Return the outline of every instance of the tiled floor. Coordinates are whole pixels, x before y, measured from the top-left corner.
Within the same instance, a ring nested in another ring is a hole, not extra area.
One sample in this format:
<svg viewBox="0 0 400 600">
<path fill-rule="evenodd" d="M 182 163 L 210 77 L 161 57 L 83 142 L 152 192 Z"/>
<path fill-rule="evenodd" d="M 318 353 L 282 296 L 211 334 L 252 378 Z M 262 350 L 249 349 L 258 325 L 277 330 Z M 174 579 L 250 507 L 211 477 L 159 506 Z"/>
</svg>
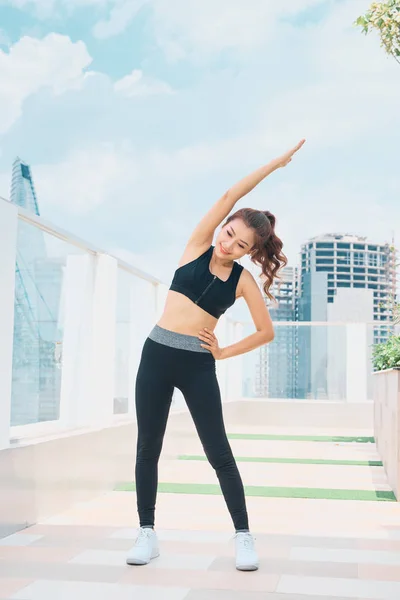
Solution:
<svg viewBox="0 0 400 600">
<path fill-rule="evenodd" d="M 248 573 L 237 572 L 234 567 L 234 543 L 231 523 L 222 496 L 159 493 L 157 519 L 162 555 L 145 567 L 127 567 L 125 557 L 136 536 L 136 498 L 133 492 L 111 492 L 0 541 L 0 599 L 28 600 L 225 600 L 400 600 L 400 504 L 393 502 L 248 497 L 248 508 L 261 562 L 260 571 Z M 267 464 L 257 463 L 239 465 L 246 484 L 272 485 L 279 482 L 289 486 L 331 487 L 373 489 L 387 486 L 382 468 L 365 466 Z M 373 444 L 343 444 L 327 443 L 231 440 L 235 455 L 372 460 L 378 459 Z M 160 466 L 160 481 L 215 483 L 214 474 L 207 463 L 179 460 L 174 456 Z M 186 453 L 200 454 L 197 440 L 191 440 Z"/>
</svg>

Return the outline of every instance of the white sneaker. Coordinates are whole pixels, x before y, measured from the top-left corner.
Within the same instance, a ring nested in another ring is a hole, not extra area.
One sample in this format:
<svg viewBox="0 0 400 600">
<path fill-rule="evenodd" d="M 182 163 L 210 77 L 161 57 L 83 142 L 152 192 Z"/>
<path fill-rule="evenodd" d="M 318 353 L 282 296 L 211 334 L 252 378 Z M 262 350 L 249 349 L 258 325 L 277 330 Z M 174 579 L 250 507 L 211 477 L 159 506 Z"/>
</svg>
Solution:
<svg viewBox="0 0 400 600">
<path fill-rule="evenodd" d="M 251 571 L 259 569 L 259 560 L 255 548 L 253 536 L 248 532 L 239 532 L 235 534 L 236 544 L 236 569 L 244 571 Z"/>
<path fill-rule="evenodd" d="M 144 565 L 149 563 L 151 559 L 153 559 L 159 556 L 159 547 L 157 535 L 153 529 L 149 528 L 139 528 L 139 534 L 134 545 L 128 553 L 126 561 L 128 565 Z"/>
</svg>

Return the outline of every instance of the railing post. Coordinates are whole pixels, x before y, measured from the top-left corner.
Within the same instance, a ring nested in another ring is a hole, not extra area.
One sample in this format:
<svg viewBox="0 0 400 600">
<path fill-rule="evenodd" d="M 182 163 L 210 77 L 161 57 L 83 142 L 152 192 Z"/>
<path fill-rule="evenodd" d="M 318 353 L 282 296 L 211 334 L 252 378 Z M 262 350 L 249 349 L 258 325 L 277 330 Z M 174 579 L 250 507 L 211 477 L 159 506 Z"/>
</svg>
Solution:
<svg viewBox="0 0 400 600">
<path fill-rule="evenodd" d="M 12 385 L 12 370 L 14 326 L 15 279 L 18 215 L 17 207 L 0 199 L 0 323 L 0 450 L 9 446 L 10 436 L 11 401 Z"/>
<path fill-rule="evenodd" d="M 227 360 L 226 387 L 226 393 L 228 401 L 236 401 L 241 399 L 243 395 L 243 355 L 238 355 Z M 235 322 L 229 321 L 229 332 L 227 345 L 232 345 L 239 341 L 243 335 L 243 325 L 239 322 Z"/>
<path fill-rule="evenodd" d="M 60 406 L 60 421 L 62 426 L 72 427 L 95 426 L 109 421 L 113 415 L 114 401 L 114 388 L 116 328 L 117 260 L 107 255 L 97 254 L 94 258 L 87 256 L 70 256 L 67 263 L 66 278 L 65 325 L 62 359 L 62 380 Z"/>
<path fill-rule="evenodd" d="M 239 355 L 233 358 L 234 364 L 234 374 L 233 383 L 234 387 L 233 391 L 234 399 L 237 400 L 241 400 L 243 396 L 243 375 L 244 371 L 243 366 L 243 361 L 244 355 Z M 239 341 L 243 338 L 243 326 L 241 322 L 236 322 L 234 328 L 234 341 L 235 343 Z"/>
<path fill-rule="evenodd" d="M 368 400 L 368 348 L 367 323 L 351 323 L 346 325 L 346 398 L 347 402 L 360 402 Z"/>
<path fill-rule="evenodd" d="M 72 254 L 67 257 L 64 281 L 65 296 L 64 311 L 64 326 L 61 359 L 62 371 L 60 402 L 60 425 L 67 428 L 87 425 L 87 413 L 86 406 L 90 393 L 91 379 L 88 375 L 91 362 L 92 318 L 93 300 L 94 266 L 94 259 L 92 255 L 76 255 Z"/>
<path fill-rule="evenodd" d="M 95 425 L 110 421 L 114 411 L 114 391 L 116 334 L 117 271 L 118 265 L 116 258 L 103 254 L 97 254 L 94 281 L 93 306 L 91 360 L 91 391 L 88 404 L 88 423 Z"/>
</svg>

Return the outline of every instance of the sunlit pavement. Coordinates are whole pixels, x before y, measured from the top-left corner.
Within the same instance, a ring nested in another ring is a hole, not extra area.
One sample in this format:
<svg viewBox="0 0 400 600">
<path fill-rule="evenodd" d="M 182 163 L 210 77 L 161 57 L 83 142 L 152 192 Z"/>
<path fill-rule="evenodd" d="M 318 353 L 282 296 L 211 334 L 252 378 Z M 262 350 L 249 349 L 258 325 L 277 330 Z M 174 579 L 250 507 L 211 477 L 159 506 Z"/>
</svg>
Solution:
<svg viewBox="0 0 400 600">
<path fill-rule="evenodd" d="M 287 430 L 227 422 L 227 430 L 247 491 L 250 520 L 260 558 L 260 570 L 243 574 L 235 570 L 233 530 L 214 472 L 204 458 L 201 446 L 192 429 L 177 436 L 168 435 L 160 465 L 157 525 L 161 548 L 161 556 L 145 567 L 130 567 L 125 564 L 125 557 L 136 536 L 136 497 L 132 482 L 123 482 L 113 491 L 0 541 L 0 597 L 27 600 L 88 600 L 155 600 L 291 600 L 400 599 L 400 507 L 392 495 L 369 431 L 317 430 L 300 427 Z"/>
</svg>

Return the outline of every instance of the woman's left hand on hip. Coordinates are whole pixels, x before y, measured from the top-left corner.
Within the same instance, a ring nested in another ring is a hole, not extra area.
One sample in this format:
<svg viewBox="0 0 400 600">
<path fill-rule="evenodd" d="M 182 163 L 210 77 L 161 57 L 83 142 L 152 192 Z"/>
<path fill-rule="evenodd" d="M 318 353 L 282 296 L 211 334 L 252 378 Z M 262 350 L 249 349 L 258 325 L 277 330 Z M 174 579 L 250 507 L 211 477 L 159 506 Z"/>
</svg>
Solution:
<svg viewBox="0 0 400 600">
<path fill-rule="evenodd" d="M 201 343 L 201 347 L 205 348 L 210 351 L 216 360 L 221 359 L 222 357 L 222 350 L 219 346 L 218 340 L 214 333 L 205 327 L 199 334 L 199 339 L 206 343 L 202 344 Z"/>
</svg>

